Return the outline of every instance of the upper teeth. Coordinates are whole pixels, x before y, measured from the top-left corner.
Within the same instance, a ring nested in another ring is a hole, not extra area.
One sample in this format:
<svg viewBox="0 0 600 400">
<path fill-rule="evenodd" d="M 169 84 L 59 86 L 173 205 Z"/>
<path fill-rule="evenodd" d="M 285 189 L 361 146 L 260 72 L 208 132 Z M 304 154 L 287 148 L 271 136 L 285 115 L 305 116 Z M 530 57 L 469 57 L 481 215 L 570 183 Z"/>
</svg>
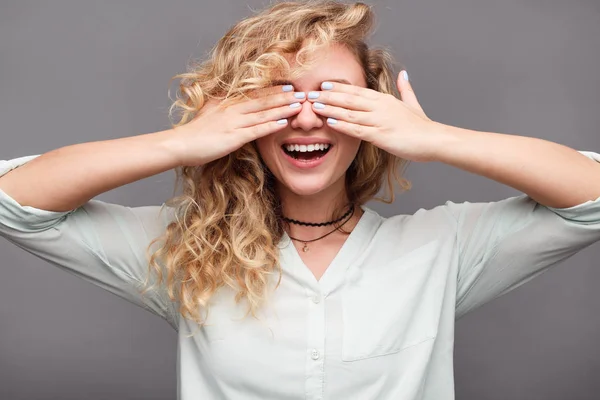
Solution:
<svg viewBox="0 0 600 400">
<path fill-rule="evenodd" d="M 285 146 L 288 152 L 289 151 L 311 152 L 317 150 L 324 150 L 329 148 L 329 144 L 315 144 L 303 145 L 293 144 L 289 144 Z"/>
</svg>

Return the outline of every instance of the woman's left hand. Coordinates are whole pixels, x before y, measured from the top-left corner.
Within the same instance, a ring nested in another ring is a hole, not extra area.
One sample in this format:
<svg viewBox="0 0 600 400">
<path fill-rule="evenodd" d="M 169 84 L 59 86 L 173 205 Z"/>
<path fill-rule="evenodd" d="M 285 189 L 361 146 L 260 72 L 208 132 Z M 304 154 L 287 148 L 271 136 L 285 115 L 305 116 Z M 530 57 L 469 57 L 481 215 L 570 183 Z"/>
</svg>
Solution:
<svg viewBox="0 0 600 400">
<path fill-rule="evenodd" d="M 352 85 L 335 82 L 324 82 L 321 86 L 318 99 L 307 98 L 312 104 L 314 112 L 327 118 L 327 124 L 332 128 L 342 133 L 370 142 L 376 146 L 396 156 L 413 161 L 431 161 L 433 147 L 436 141 L 435 135 L 439 130 L 440 124 L 427 117 L 417 100 L 416 96 L 409 82 L 399 74 L 397 84 L 402 100 L 398 99 L 391 94 L 386 94 L 370 89 Z"/>
</svg>

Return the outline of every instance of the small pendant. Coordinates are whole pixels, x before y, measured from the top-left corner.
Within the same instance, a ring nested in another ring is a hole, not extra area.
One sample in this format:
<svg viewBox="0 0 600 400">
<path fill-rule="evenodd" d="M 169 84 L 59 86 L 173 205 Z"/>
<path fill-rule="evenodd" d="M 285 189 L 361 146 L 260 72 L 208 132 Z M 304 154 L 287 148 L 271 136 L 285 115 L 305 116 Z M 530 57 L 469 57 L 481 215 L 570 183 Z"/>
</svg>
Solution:
<svg viewBox="0 0 600 400">
<path fill-rule="evenodd" d="M 304 243 L 303 252 L 308 252 L 309 250 L 307 243 Z"/>
</svg>

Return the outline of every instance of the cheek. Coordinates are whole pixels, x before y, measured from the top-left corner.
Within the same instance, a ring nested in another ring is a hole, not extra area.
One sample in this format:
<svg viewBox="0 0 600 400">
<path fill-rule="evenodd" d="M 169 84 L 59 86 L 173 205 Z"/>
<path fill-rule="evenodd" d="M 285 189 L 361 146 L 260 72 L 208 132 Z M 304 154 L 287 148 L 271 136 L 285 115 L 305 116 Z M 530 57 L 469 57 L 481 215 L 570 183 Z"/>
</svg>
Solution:
<svg viewBox="0 0 600 400">
<path fill-rule="evenodd" d="M 265 162 L 268 162 L 268 160 L 272 159 L 274 155 L 273 152 L 273 142 L 271 139 L 270 141 L 268 137 L 265 137 L 258 139 L 255 141 L 257 149 L 260 155 Z"/>
<path fill-rule="evenodd" d="M 350 163 L 353 159 L 354 159 L 358 152 L 360 145 L 362 141 L 359 139 L 348 137 L 339 143 L 344 147 L 343 150 L 343 154 L 345 154 Z"/>
</svg>

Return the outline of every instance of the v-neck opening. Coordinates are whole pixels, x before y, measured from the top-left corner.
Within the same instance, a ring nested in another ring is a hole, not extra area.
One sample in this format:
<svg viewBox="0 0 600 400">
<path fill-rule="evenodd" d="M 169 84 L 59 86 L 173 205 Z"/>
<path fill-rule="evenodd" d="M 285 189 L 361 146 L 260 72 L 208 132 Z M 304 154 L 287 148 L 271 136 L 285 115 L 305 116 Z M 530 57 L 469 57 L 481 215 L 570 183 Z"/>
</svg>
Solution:
<svg viewBox="0 0 600 400">
<path fill-rule="evenodd" d="M 287 251 L 290 256 L 290 260 L 293 264 L 293 270 L 299 274 L 313 285 L 315 285 L 326 291 L 331 288 L 336 281 L 336 276 L 343 273 L 357 257 L 368 243 L 373 231 L 378 227 L 376 220 L 379 216 L 376 212 L 365 206 L 360 206 L 363 211 L 363 214 L 319 279 L 318 280 L 314 274 L 301 258 L 300 254 L 288 234 L 284 232 L 279 246 L 282 251 Z"/>
</svg>

